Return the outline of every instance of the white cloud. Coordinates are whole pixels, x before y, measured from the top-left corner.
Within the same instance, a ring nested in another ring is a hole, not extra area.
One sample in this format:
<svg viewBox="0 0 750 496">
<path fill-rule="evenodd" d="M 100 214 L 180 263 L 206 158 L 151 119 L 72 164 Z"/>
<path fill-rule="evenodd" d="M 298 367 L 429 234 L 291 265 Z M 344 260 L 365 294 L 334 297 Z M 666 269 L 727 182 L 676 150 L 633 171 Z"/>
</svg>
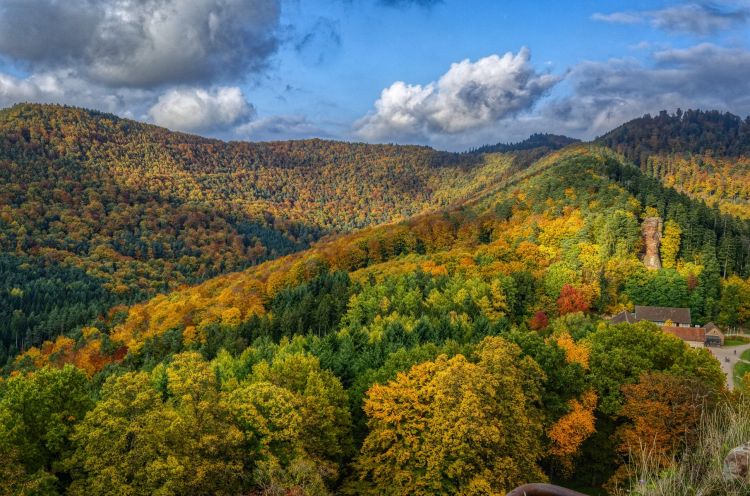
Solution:
<svg viewBox="0 0 750 496">
<path fill-rule="evenodd" d="M 438 81 L 423 85 L 411 85 L 400 81 L 383 90 L 380 97 L 375 103 L 375 110 L 357 122 L 355 128 L 359 135 L 371 140 L 393 140 L 414 139 L 425 142 L 440 136 L 455 135 L 482 128 L 531 108 L 560 78 L 554 75 L 537 73 L 529 61 L 530 53 L 527 48 L 523 48 L 516 54 L 509 52 L 502 56 L 492 55 L 472 62 L 468 59 L 454 64 Z"/>
<path fill-rule="evenodd" d="M 565 79 L 571 90 L 569 95 L 551 100 L 540 106 L 534 120 L 536 126 L 546 126 L 553 131 L 567 133 L 583 138 L 590 138 L 608 131 L 629 119 L 660 111 L 693 108 L 722 110 L 744 115 L 750 114 L 750 52 L 740 49 L 723 48 L 712 44 L 702 43 L 688 48 L 659 50 L 651 54 L 651 64 L 645 64 L 636 60 L 613 59 L 602 62 L 583 62 L 573 67 Z"/>
<path fill-rule="evenodd" d="M 481 144 L 518 141 L 535 132 L 553 132 L 583 139 L 590 139 L 605 133 L 631 119 L 662 110 L 674 111 L 678 108 L 728 111 L 743 116 L 750 114 L 750 51 L 738 48 L 727 48 L 707 43 L 702 43 L 683 49 L 661 49 L 650 53 L 649 58 L 644 61 L 633 58 L 580 62 L 569 69 L 554 96 L 541 99 L 532 111 L 518 114 L 464 133 L 449 135 L 430 135 L 428 142 L 434 146 L 455 150 L 467 149 Z M 399 142 L 407 142 L 415 139 L 405 133 L 404 137 L 393 139 Z"/>
<path fill-rule="evenodd" d="M 173 89 L 159 97 L 155 105 L 150 108 L 149 114 L 155 123 L 173 130 L 188 131 L 214 131 L 229 128 L 252 117 L 255 110 L 247 101 L 239 87 L 222 87 L 210 92 L 200 88 L 189 88 Z"/>
<path fill-rule="evenodd" d="M 630 12 L 616 12 L 611 14 L 595 13 L 590 17 L 596 21 L 623 24 L 635 24 L 643 21 L 643 15 L 641 14 Z"/>
<path fill-rule="evenodd" d="M 280 15 L 280 0 L 2 0 L 0 7 L 0 53 L 13 60 L 33 65 L 38 70 L 74 69 L 80 77 L 115 87 L 153 87 L 165 84 L 200 82 L 213 82 L 229 77 L 240 77 L 262 68 L 278 45 L 277 31 Z"/>
<path fill-rule="evenodd" d="M 0 107 L 8 106 L 20 102 L 58 103 L 98 109 L 109 112 L 116 112 L 128 117 L 143 118 L 141 114 L 132 112 L 132 110 L 143 107 L 151 97 L 150 92 L 142 90 L 125 88 L 113 90 L 96 85 L 92 85 L 87 81 L 77 77 L 73 70 L 59 70 L 36 73 L 24 78 L 20 78 L 6 74 L 0 72 Z"/>
<path fill-rule="evenodd" d="M 647 22 L 653 27 L 667 31 L 689 33 L 701 36 L 706 36 L 747 22 L 750 15 L 747 8 L 741 6 L 724 8 L 716 4 L 700 3 L 687 3 L 656 10 L 616 12 L 609 14 L 596 13 L 591 16 L 593 20 L 604 22 L 622 24 L 632 24 Z"/>
</svg>

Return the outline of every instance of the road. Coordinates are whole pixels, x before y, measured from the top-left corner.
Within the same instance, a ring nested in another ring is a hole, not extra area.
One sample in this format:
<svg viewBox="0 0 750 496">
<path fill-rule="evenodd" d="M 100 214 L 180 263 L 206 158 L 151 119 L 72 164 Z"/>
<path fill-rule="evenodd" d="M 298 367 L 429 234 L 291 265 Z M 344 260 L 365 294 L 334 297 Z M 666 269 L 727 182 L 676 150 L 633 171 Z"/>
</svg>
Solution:
<svg viewBox="0 0 750 496">
<path fill-rule="evenodd" d="M 734 365 L 740 361 L 740 357 L 743 351 L 750 349 L 750 343 L 745 345 L 726 347 L 707 347 L 712 354 L 718 359 L 724 372 L 727 376 L 727 386 L 731 391 L 734 387 L 734 380 L 733 373 Z M 728 362 L 724 359 L 729 358 Z M 702 347 L 702 345 L 698 345 L 697 347 Z"/>
</svg>

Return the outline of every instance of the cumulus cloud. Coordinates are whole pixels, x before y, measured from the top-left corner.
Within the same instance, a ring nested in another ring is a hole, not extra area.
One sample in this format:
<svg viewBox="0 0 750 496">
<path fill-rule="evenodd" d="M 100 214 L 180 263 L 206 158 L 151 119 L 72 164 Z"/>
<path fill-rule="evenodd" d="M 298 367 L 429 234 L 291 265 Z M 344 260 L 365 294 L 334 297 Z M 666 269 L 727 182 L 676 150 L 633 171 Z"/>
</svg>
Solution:
<svg viewBox="0 0 750 496">
<path fill-rule="evenodd" d="M 251 118 L 254 113 L 254 108 L 247 101 L 239 87 L 223 87 L 210 92 L 200 88 L 183 88 L 171 90 L 159 97 L 158 101 L 149 111 L 150 116 L 156 124 L 175 130 L 212 132 L 227 129 Z"/>
<path fill-rule="evenodd" d="M 706 36 L 737 25 L 745 24 L 750 16 L 748 9 L 743 7 L 735 8 L 723 8 L 717 5 L 702 3 L 689 3 L 657 10 L 618 12 L 607 14 L 597 13 L 592 16 L 593 20 L 612 23 L 631 24 L 647 22 L 656 28 L 671 32 L 683 32 L 702 36 Z"/>
<path fill-rule="evenodd" d="M 438 135 L 454 135 L 484 127 L 528 109 L 560 80 L 558 76 L 537 73 L 530 63 L 530 51 L 523 47 L 517 54 L 509 52 L 502 56 L 492 55 L 472 62 L 468 59 L 454 64 L 438 81 L 423 85 L 412 85 L 400 81 L 383 90 L 380 97 L 375 103 L 375 110 L 357 122 L 355 128 L 359 134 L 367 139 L 376 140 L 390 139 L 401 140 L 406 137 L 423 141 Z"/>
<path fill-rule="evenodd" d="M 256 141 L 262 141 L 292 139 L 302 139 L 316 137 L 322 138 L 329 137 L 329 134 L 321 128 L 309 121 L 305 116 L 297 115 L 288 115 L 284 116 L 276 116 L 263 118 L 240 125 L 233 131 L 238 138 Z"/>
<path fill-rule="evenodd" d="M 142 118 L 143 116 L 133 110 L 144 106 L 151 98 L 150 92 L 137 89 L 124 88 L 114 90 L 93 85 L 79 77 L 72 70 L 58 70 L 35 73 L 27 77 L 22 78 L 0 73 L 0 108 L 20 102 L 27 101 L 46 103 L 58 103 L 100 109 L 108 112 L 119 113 L 127 117 Z"/>
<path fill-rule="evenodd" d="M 750 52 L 740 49 L 726 48 L 704 43 L 684 49 L 659 50 L 651 55 L 651 63 L 645 64 L 635 60 L 614 59 L 603 62 L 584 62 L 572 68 L 566 82 L 572 90 L 569 95 L 549 101 L 539 109 L 538 119 L 553 126 L 558 130 L 580 137 L 589 138 L 605 132 L 631 118 L 665 109 L 688 108 L 717 109 L 747 115 L 750 111 Z"/>
<path fill-rule="evenodd" d="M 0 5 L 0 54 L 33 67 L 38 71 L 66 68 L 76 70 L 81 77 L 112 86 L 151 87 L 173 83 L 211 82 L 227 77 L 236 77 L 260 69 L 278 46 L 277 31 L 280 13 L 279 0 L 114 0 L 1 0 Z"/>
</svg>

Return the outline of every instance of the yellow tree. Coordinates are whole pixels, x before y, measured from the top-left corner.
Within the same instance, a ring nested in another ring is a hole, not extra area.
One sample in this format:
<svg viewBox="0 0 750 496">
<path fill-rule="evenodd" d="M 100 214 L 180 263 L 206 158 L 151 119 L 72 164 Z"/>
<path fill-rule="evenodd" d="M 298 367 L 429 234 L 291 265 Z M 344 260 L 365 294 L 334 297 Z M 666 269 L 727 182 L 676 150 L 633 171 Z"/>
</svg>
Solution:
<svg viewBox="0 0 750 496">
<path fill-rule="evenodd" d="M 356 465 L 360 478 L 373 494 L 398 495 L 414 495 L 472 493 L 502 493 L 523 482 L 545 479 L 536 462 L 541 456 L 541 434 L 540 417 L 534 403 L 539 397 L 539 382 L 543 376 L 541 369 L 529 358 L 522 358 L 518 347 L 500 338 L 486 338 L 479 346 L 474 364 L 461 354 L 449 359 L 445 356 L 415 366 L 386 385 L 375 385 L 370 389 L 364 406 L 370 432 L 364 442 Z"/>
<path fill-rule="evenodd" d="M 678 223 L 673 220 L 668 220 L 665 224 L 663 237 L 661 241 L 661 252 L 662 266 L 665 268 L 674 268 L 676 265 L 676 259 L 679 252 L 682 231 Z"/>
<path fill-rule="evenodd" d="M 159 366 L 151 376 L 142 372 L 110 377 L 102 388 L 101 398 L 96 406 L 76 428 L 74 439 L 77 448 L 74 460 L 79 470 L 69 489 L 69 494 L 128 494 L 133 496 L 155 494 L 236 494 L 242 490 L 245 478 L 244 469 L 252 464 L 252 453 L 247 450 L 243 433 L 232 422 L 231 412 L 219 387 L 215 372 L 195 353 L 176 355 L 168 367 Z"/>
</svg>

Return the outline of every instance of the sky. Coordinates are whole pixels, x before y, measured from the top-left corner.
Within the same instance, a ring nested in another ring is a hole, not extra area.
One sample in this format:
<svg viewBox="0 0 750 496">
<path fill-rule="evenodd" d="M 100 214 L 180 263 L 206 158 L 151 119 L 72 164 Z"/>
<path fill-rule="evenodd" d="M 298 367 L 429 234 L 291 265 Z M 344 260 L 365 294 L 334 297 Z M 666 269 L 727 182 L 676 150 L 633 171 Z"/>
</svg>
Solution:
<svg viewBox="0 0 750 496">
<path fill-rule="evenodd" d="M 229 140 L 277 140 L 315 137 L 377 143 L 415 143 L 450 150 L 463 150 L 485 144 L 516 142 L 535 132 L 551 132 L 588 140 L 642 114 L 691 108 L 715 109 L 750 115 L 750 0 L 723 0 L 708 3 L 663 1 L 359 0 L 0 0 L 0 108 L 20 102 L 54 102 L 96 109 L 182 131 Z"/>
</svg>

